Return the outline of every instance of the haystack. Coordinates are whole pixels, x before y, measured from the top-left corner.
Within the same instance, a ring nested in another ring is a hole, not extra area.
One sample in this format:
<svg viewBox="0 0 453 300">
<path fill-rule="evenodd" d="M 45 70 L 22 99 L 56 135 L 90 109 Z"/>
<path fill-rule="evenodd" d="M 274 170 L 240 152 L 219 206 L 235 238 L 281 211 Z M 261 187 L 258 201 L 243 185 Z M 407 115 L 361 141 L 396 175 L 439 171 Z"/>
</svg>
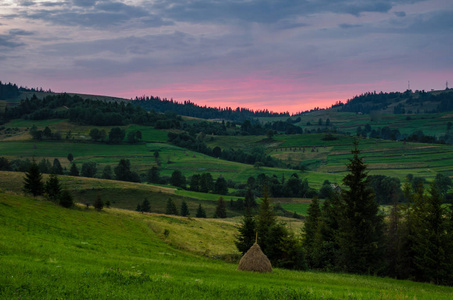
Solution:
<svg viewBox="0 0 453 300">
<path fill-rule="evenodd" d="M 265 272 L 272 272 L 272 267 L 271 263 L 267 257 L 262 251 L 259 245 L 256 242 L 244 255 L 241 259 L 238 266 L 238 270 L 245 271 L 251 271 L 264 273 Z"/>
</svg>

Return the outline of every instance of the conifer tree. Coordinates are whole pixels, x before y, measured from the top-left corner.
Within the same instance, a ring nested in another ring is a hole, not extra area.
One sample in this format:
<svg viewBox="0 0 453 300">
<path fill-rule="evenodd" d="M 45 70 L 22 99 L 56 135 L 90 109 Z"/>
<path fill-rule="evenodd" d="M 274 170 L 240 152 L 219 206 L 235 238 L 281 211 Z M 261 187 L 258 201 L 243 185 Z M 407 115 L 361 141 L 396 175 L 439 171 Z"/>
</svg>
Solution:
<svg viewBox="0 0 453 300">
<path fill-rule="evenodd" d="M 30 193 L 35 197 L 39 195 L 42 195 L 44 190 L 44 186 L 42 180 L 42 175 L 40 171 L 38 166 L 35 161 L 33 161 L 29 169 L 25 174 L 24 181 L 24 191 Z"/>
<path fill-rule="evenodd" d="M 201 205 L 200 203 L 199 206 L 197 210 L 196 217 L 199 218 L 206 218 L 206 213 L 202 206 Z"/>
<path fill-rule="evenodd" d="M 112 170 L 110 165 L 106 165 L 103 170 L 103 172 L 101 178 L 104 179 L 112 179 Z"/>
<path fill-rule="evenodd" d="M 104 206 L 104 202 L 102 200 L 100 195 L 97 195 L 96 199 L 93 205 L 95 209 L 99 210 L 98 211 L 102 210 Z"/>
<path fill-rule="evenodd" d="M 258 243 L 261 247 L 264 253 L 266 254 L 266 250 L 268 243 L 268 234 L 271 227 L 275 225 L 277 220 L 275 214 L 273 206 L 268 196 L 268 192 L 265 186 L 263 194 L 256 218 L 256 229 L 258 236 Z"/>
<path fill-rule="evenodd" d="M 401 209 L 399 204 L 395 201 L 392 206 L 388 219 L 388 223 L 386 227 L 385 238 L 386 236 L 385 249 L 385 254 L 386 266 L 387 270 L 386 274 L 391 277 L 398 277 L 401 258 L 400 254 L 400 250 L 402 247 L 402 238 L 401 238 L 404 233 L 401 226 Z"/>
<path fill-rule="evenodd" d="M 73 207 L 74 203 L 72 196 L 67 190 L 63 190 L 60 194 L 59 199 L 59 204 L 64 207 L 67 208 Z"/>
<path fill-rule="evenodd" d="M 71 166 L 69 174 L 71 176 L 79 176 L 79 171 L 75 163 L 72 163 Z"/>
<path fill-rule="evenodd" d="M 249 187 L 246 192 L 244 204 L 245 209 L 249 209 L 256 208 L 257 206 L 257 204 L 255 200 L 255 197 L 250 187 Z"/>
<path fill-rule="evenodd" d="M 366 167 L 359 155 L 358 143 L 357 139 L 354 143 L 353 157 L 347 167 L 349 173 L 344 177 L 343 182 L 346 188 L 342 190 L 341 194 L 342 206 L 339 231 L 339 240 L 340 252 L 339 261 L 341 269 L 348 272 L 364 274 L 376 273 L 382 269 L 383 247 L 383 217 L 379 212 L 379 207 L 374 198 L 371 188 L 367 185 L 366 180 L 367 176 Z"/>
<path fill-rule="evenodd" d="M 306 254 L 307 263 L 308 263 L 310 267 L 314 266 L 313 260 L 314 250 L 315 235 L 317 231 L 321 212 L 318 199 L 319 198 L 315 197 L 310 204 L 307 213 L 308 214 L 305 220 L 304 225 L 302 232 L 303 233 L 302 238 L 302 244 Z"/>
<path fill-rule="evenodd" d="M 421 183 L 417 186 L 415 192 L 412 189 L 412 188 L 408 178 L 403 185 L 404 198 L 408 201 L 402 208 L 402 214 L 405 220 L 400 227 L 401 248 L 399 250 L 399 256 L 400 260 L 397 266 L 397 277 L 403 279 L 414 278 L 416 275 L 416 267 L 414 258 L 415 254 L 414 252 L 416 240 L 416 231 L 422 216 L 424 208 L 425 198 L 423 184 Z"/>
<path fill-rule="evenodd" d="M 215 213 L 214 217 L 217 218 L 225 218 L 227 217 L 226 210 L 226 205 L 223 199 L 223 197 L 220 197 L 218 201 L 218 202 Z"/>
<path fill-rule="evenodd" d="M 151 209 L 149 200 L 146 198 L 145 198 L 140 207 L 141 208 L 140 211 L 143 212 L 150 212 Z"/>
<path fill-rule="evenodd" d="M 256 240 L 256 228 L 255 230 L 256 224 L 254 220 L 250 209 L 246 209 L 246 211 L 242 219 L 241 225 L 238 229 L 239 233 L 236 237 L 235 244 L 237 248 L 240 252 L 244 254 L 252 247 Z"/>
<path fill-rule="evenodd" d="M 338 194 L 332 193 L 324 202 L 319 220 L 319 224 L 316 232 L 312 256 L 311 258 L 312 268 L 328 270 L 337 270 L 338 268 L 337 264 L 338 260 L 339 246 L 338 242 L 339 218 L 338 213 L 341 208 L 341 203 Z"/>
<path fill-rule="evenodd" d="M 171 198 L 169 198 L 167 202 L 166 209 L 166 214 L 173 215 L 178 215 L 177 207 L 176 206 L 174 202 L 173 202 Z"/>
<path fill-rule="evenodd" d="M 160 178 L 159 169 L 155 166 L 153 166 L 148 172 L 147 177 L 147 181 L 151 183 L 158 183 L 160 182 Z"/>
<path fill-rule="evenodd" d="M 214 187 L 214 193 L 218 194 L 225 195 L 228 193 L 228 186 L 227 182 L 223 177 L 219 177 L 216 181 Z"/>
<path fill-rule="evenodd" d="M 183 199 L 181 206 L 181 216 L 189 216 L 190 214 L 187 204 Z"/>
<path fill-rule="evenodd" d="M 56 174 L 51 174 L 45 184 L 45 191 L 49 198 L 53 201 L 57 201 L 62 189 L 61 190 L 61 185 Z"/>
<path fill-rule="evenodd" d="M 53 162 L 52 170 L 52 174 L 53 173 L 61 175 L 63 174 L 63 169 L 60 162 L 56 157 Z"/>
<path fill-rule="evenodd" d="M 447 230 L 448 224 L 445 218 L 445 212 L 442 206 L 442 200 L 441 195 L 434 183 L 430 189 L 430 195 L 426 200 L 424 206 L 423 213 L 418 221 L 415 229 L 414 260 L 417 271 L 417 278 L 415 279 L 440 284 L 448 283 L 446 279 L 451 272 L 451 261 L 447 261 L 447 248 L 449 245 Z"/>
</svg>

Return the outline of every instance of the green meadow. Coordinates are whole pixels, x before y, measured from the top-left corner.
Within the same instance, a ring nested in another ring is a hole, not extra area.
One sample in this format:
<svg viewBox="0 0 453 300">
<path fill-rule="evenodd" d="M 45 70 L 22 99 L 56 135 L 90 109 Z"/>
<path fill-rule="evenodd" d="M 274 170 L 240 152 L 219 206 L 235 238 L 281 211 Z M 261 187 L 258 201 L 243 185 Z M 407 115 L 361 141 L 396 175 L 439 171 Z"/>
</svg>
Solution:
<svg viewBox="0 0 453 300">
<path fill-rule="evenodd" d="M 293 135 L 277 134 L 270 140 L 265 136 L 208 136 L 205 141 L 209 147 L 233 148 L 247 151 L 256 147 L 264 147 L 266 153 L 292 166 L 303 166 L 304 171 L 285 168 L 256 167 L 252 165 L 226 161 L 172 145 L 167 142 L 168 132 L 148 126 L 129 125 L 122 128 L 127 132 L 141 130 L 143 139 L 141 143 L 133 144 L 111 144 L 91 142 L 89 132 L 94 126 L 73 125 L 66 120 L 46 120 L 42 121 L 14 120 L 4 126 L 8 128 L 18 128 L 16 133 L 8 136 L 0 134 L 0 155 L 12 160 L 17 159 L 34 159 L 39 162 L 43 157 L 51 162 L 57 157 L 65 169 L 69 171 L 70 163 L 66 156 L 71 152 L 80 171 L 84 162 L 95 162 L 97 166 L 97 177 L 101 176 L 103 168 L 108 165 L 113 169 L 121 159 L 128 159 L 131 164 L 131 169 L 141 175 L 144 180 L 148 171 L 154 166 L 159 166 L 160 175 L 169 177 L 175 170 L 179 170 L 188 178 L 194 174 L 211 173 L 214 179 L 221 176 L 236 183 L 245 183 L 250 176 L 256 176 L 261 173 L 271 176 L 275 175 L 279 179 L 288 178 L 295 173 L 302 179 L 307 179 L 311 187 L 319 189 L 325 180 L 341 184 L 342 180 L 346 173 L 346 164 L 351 156 L 353 136 L 334 134 L 337 140 L 324 141 L 325 134 L 309 134 Z M 360 148 L 370 175 L 383 175 L 397 177 L 402 183 L 408 174 L 425 178 L 431 182 L 438 173 L 453 177 L 453 149 L 450 145 L 409 143 L 372 139 L 360 139 Z M 93 203 L 98 195 L 110 200 L 113 207 L 134 210 L 145 198 L 151 201 L 152 211 L 164 213 L 167 198 L 175 199 L 177 206 L 185 199 L 193 215 L 199 204 L 203 205 L 209 216 L 213 216 L 219 195 L 198 193 L 166 187 L 161 187 L 142 184 L 130 184 L 92 179 L 73 178 L 62 176 L 62 180 L 74 194 L 76 200 L 82 203 Z M 41 129 L 47 126 L 54 132 L 61 132 L 63 140 L 33 141 L 27 130 L 34 125 Z M 284 209 L 306 215 L 307 203 L 281 203 Z M 353 123 L 370 116 L 344 114 L 332 114 L 337 118 Z M 15 189 L 20 184 L 22 175 L 10 175 L 17 180 L 13 184 L 2 183 L 3 187 Z M 439 127 L 445 120 L 445 116 L 437 116 L 440 120 Z M 223 196 L 227 202 L 238 197 Z M 393 115 L 392 122 L 403 116 Z M 234 211 L 228 211 L 231 216 L 239 215 Z M 98 127 L 108 132 L 111 127 Z M 427 124 L 434 121 L 425 116 Z M 155 152 L 159 153 L 158 159 L 155 158 Z M 317 111 L 312 117 L 317 118 Z M 69 131 L 71 136 L 65 138 Z"/>
<path fill-rule="evenodd" d="M 422 113 L 418 114 L 393 114 L 393 106 L 389 106 L 389 110 L 368 114 L 360 114 L 345 112 L 339 112 L 335 109 L 320 110 L 300 115 L 301 121 L 295 124 L 295 125 L 307 130 L 328 129 L 335 129 L 342 132 L 355 135 L 358 126 L 364 127 L 367 124 L 371 125 L 371 130 L 388 126 L 393 129 L 397 129 L 403 134 L 411 134 L 418 130 L 422 130 L 425 135 L 433 135 L 438 136 L 446 132 L 447 124 L 453 117 L 452 112 L 438 113 L 423 113 L 426 110 L 431 110 L 437 107 L 426 107 L 420 110 Z M 279 120 L 286 121 L 288 117 L 275 118 L 271 117 L 259 118 L 262 123 L 270 122 Z M 325 123 L 328 118 L 330 121 L 330 126 L 326 127 Z M 319 119 L 321 119 L 324 125 L 318 125 Z M 290 118 L 294 120 L 300 116 L 294 116 Z"/>
<path fill-rule="evenodd" d="M 360 276 L 344 274 L 292 271 L 277 269 L 269 274 L 236 271 L 237 264 L 218 259 L 228 256 L 231 260 L 235 257 L 234 248 L 229 246 L 234 229 L 233 225 L 215 220 L 201 220 L 139 213 L 115 209 L 105 209 L 101 211 L 79 207 L 64 209 L 39 197 L 34 199 L 17 194 L 3 191 L 0 196 L 0 298 L 5 299 L 452 299 L 453 288 L 370 276 Z M 220 235 L 199 234 L 204 231 L 216 231 Z M 195 240 L 200 246 L 184 245 L 191 240 Z"/>
</svg>

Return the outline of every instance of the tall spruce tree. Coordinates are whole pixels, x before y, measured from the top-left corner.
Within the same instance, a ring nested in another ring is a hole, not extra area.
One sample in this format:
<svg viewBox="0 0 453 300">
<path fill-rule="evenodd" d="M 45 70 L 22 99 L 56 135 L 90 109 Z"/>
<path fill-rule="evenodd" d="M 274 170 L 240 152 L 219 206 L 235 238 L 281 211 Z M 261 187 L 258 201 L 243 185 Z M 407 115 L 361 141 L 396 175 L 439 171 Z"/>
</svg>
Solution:
<svg viewBox="0 0 453 300">
<path fill-rule="evenodd" d="M 190 212 L 186 202 L 183 199 L 181 206 L 181 216 L 189 216 L 190 214 Z"/>
<path fill-rule="evenodd" d="M 449 245 L 447 229 L 448 225 L 445 215 L 445 211 L 442 205 L 442 200 L 441 195 L 435 184 L 432 184 L 429 191 L 430 195 L 426 199 L 424 206 L 423 213 L 417 223 L 418 225 L 415 229 L 414 260 L 417 271 L 417 280 L 432 282 L 438 284 L 448 284 L 448 276 L 451 272 L 452 263 L 447 258 L 447 248 Z"/>
<path fill-rule="evenodd" d="M 149 200 L 146 198 L 145 198 L 142 203 L 140 207 L 140 211 L 143 212 L 150 212 L 151 209 Z"/>
<path fill-rule="evenodd" d="M 398 277 L 401 258 L 400 254 L 400 250 L 402 247 L 402 234 L 404 234 L 404 231 L 402 231 L 401 220 L 402 215 L 400 206 L 395 200 L 388 216 L 388 223 L 386 224 L 385 239 L 386 237 L 385 246 L 385 258 L 387 271 L 386 272 L 387 275 L 394 278 Z"/>
<path fill-rule="evenodd" d="M 94 202 L 93 206 L 94 206 L 96 210 L 101 211 L 103 209 L 104 205 L 104 204 L 103 200 L 102 200 L 100 195 L 97 195 L 96 200 Z"/>
<path fill-rule="evenodd" d="M 72 163 L 71 166 L 69 174 L 71 176 L 79 176 L 79 171 L 75 163 Z"/>
<path fill-rule="evenodd" d="M 313 251 L 311 259 L 312 268 L 328 270 L 330 271 L 334 270 L 338 270 L 338 260 L 339 246 L 338 241 L 339 219 L 338 213 L 341 209 L 341 202 L 337 193 L 332 193 L 324 202 L 322 207 L 317 230 L 315 235 L 315 239 L 313 247 Z"/>
<path fill-rule="evenodd" d="M 172 199 L 170 197 L 167 201 L 166 208 L 166 214 L 173 215 L 178 215 L 178 211 L 176 206 Z"/>
<path fill-rule="evenodd" d="M 378 205 L 374 198 L 373 192 L 366 182 L 367 175 L 366 166 L 359 156 L 358 141 L 356 140 L 352 151 L 353 157 L 347 165 L 349 173 L 343 178 L 343 183 L 346 188 L 341 191 L 342 210 L 339 226 L 339 263 L 342 270 L 353 273 L 366 274 L 373 274 L 382 270 L 383 248 L 383 216 L 380 214 Z"/>
<path fill-rule="evenodd" d="M 214 217 L 217 218 L 226 218 L 227 216 L 226 209 L 226 205 L 224 200 L 223 197 L 220 197 L 217 204 L 215 213 Z"/>
<path fill-rule="evenodd" d="M 252 247 L 256 240 L 256 224 L 251 212 L 251 209 L 246 209 L 246 210 L 242 220 L 241 224 L 238 230 L 239 234 L 236 237 L 235 244 L 237 248 L 240 252 L 244 254 Z"/>
<path fill-rule="evenodd" d="M 65 190 L 64 190 L 60 193 L 59 198 L 59 205 L 64 206 L 62 207 L 68 208 L 72 207 L 74 204 L 73 198 L 69 191 Z"/>
<path fill-rule="evenodd" d="M 63 175 L 63 169 L 60 162 L 56 157 L 53 162 L 52 170 L 51 171 L 56 174 Z"/>
<path fill-rule="evenodd" d="M 414 259 L 415 255 L 414 251 L 416 240 L 416 231 L 418 226 L 420 226 L 420 221 L 424 212 L 425 196 L 423 185 L 421 182 L 417 187 L 415 191 L 413 191 L 411 184 L 408 178 L 403 185 L 404 198 L 408 201 L 402 208 L 402 213 L 404 220 L 400 227 L 401 248 L 399 250 L 399 261 L 397 267 L 397 277 L 403 279 L 412 279 L 416 277 L 417 270 Z"/>
<path fill-rule="evenodd" d="M 199 218 L 206 218 L 206 212 L 201 205 L 200 203 L 199 205 L 196 213 L 196 217 Z"/>
<path fill-rule="evenodd" d="M 24 191 L 30 193 L 35 197 L 43 194 L 44 189 L 44 185 L 42 181 L 42 175 L 38 166 L 34 160 L 25 174 L 24 181 Z"/>
<path fill-rule="evenodd" d="M 318 229 L 319 221 L 321 213 L 319 202 L 317 197 L 314 197 L 308 209 L 307 214 L 302 231 L 303 235 L 302 236 L 302 244 L 306 254 L 307 264 L 312 268 L 315 266 L 313 258 L 314 254 L 314 250 L 315 236 Z"/>
<path fill-rule="evenodd" d="M 260 204 L 256 218 L 256 229 L 258 236 L 258 243 L 262 249 L 265 254 L 268 243 L 273 242 L 269 240 L 268 235 L 270 228 L 275 225 L 277 221 L 273 206 L 268 196 L 267 188 L 264 188 L 263 196 Z"/>
<path fill-rule="evenodd" d="M 56 202 L 58 199 L 62 190 L 61 185 L 56 174 L 51 174 L 45 184 L 45 191 L 48 196 L 51 200 Z"/>
</svg>

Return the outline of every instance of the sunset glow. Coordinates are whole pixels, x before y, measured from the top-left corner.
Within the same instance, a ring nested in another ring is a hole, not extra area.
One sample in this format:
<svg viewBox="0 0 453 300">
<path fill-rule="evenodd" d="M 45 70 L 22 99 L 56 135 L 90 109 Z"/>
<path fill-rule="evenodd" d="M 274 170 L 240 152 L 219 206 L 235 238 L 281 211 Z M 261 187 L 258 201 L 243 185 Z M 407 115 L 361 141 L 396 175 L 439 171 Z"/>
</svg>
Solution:
<svg viewBox="0 0 453 300">
<path fill-rule="evenodd" d="M 412 90 L 444 89 L 447 81 L 453 82 L 453 62 L 451 33 L 453 29 L 453 2 L 445 0 L 401 0 L 365 1 L 351 0 L 329 1 L 246 1 L 161 1 L 157 2 L 73 0 L 69 1 L 0 1 L 0 80 L 26 86 L 70 92 L 107 95 L 128 98 L 145 95 L 191 102 L 214 107 L 246 107 L 257 110 L 267 109 L 278 112 L 288 111 L 293 113 L 318 107 L 323 108 L 368 91 L 405 91 L 410 80 Z"/>
</svg>

